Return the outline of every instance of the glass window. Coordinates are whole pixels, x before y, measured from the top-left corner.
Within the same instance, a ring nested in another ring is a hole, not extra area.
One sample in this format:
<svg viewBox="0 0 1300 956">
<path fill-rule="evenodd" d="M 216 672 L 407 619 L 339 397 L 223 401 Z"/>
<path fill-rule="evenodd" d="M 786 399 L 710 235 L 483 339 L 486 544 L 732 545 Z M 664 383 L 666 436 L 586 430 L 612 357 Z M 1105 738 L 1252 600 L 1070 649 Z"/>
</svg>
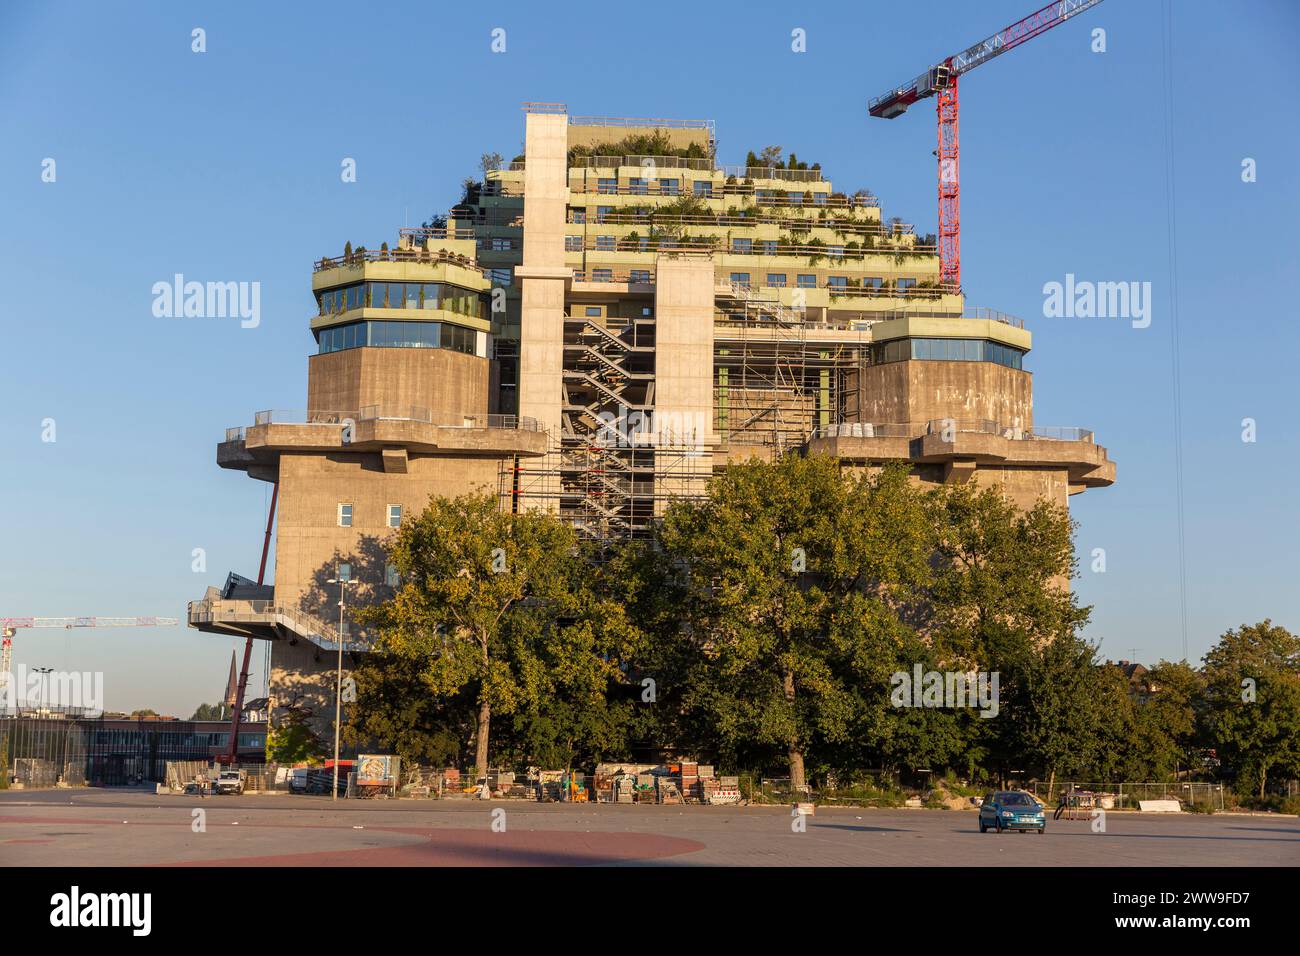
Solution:
<svg viewBox="0 0 1300 956">
<path fill-rule="evenodd" d="M 602 315 L 602 308 L 598 306 L 589 306 L 585 308 L 585 315 L 589 317 L 598 317 Z"/>
<path fill-rule="evenodd" d="M 582 235 L 566 235 L 565 240 L 565 251 L 581 251 L 583 247 Z"/>
<path fill-rule="evenodd" d="M 749 254 L 752 250 L 752 240 L 748 238 L 733 238 L 732 245 L 732 253 Z"/>
<path fill-rule="evenodd" d="M 606 251 L 612 251 L 616 249 L 616 241 L 614 236 L 601 235 L 596 237 L 596 242 L 595 246 L 597 250 Z"/>
<path fill-rule="evenodd" d="M 389 504 L 387 507 L 387 518 L 388 526 L 395 528 L 400 526 L 402 514 L 402 506 L 399 504 Z"/>
<path fill-rule="evenodd" d="M 612 271 L 609 269 L 592 269 L 592 282 L 607 282 L 612 281 Z"/>
<path fill-rule="evenodd" d="M 746 287 L 750 285 L 750 273 L 744 272 L 734 272 L 730 274 L 730 279 L 732 283 Z"/>
<path fill-rule="evenodd" d="M 845 247 L 841 245 L 831 245 L 826 247 L 826 254 L 830 257 L 839 258 L 843 258 L 845 253 Z"/>
<path fill-rule="evenodd" d="M 636 195 L 646 195 L 648 191 L 646 181 L 641 178 L 631 178 L 629 181 L 629 193 Z"/>
<path fill-rule="evenodd" d="M 812 192 L 812 202 L 817 205 L 822 205 L 826 204 L 828 198 L 828 194 L 823 192 Z"/>
<path fill-rule="evenodd" d="M 400 580 L 397 569 L 394 563 L 390 561 L 385 563 L 385 584 L 391 588 L 395 588 L 399 586 Z"/>
<path fill-rule="evenodd" d="M 708 198 L 712 198 L 712 183 L 708 181 L 697 180 L 693 184 L 694 193 L 697 197 Z"/>
<path fill-rule="evenodd" d="M 787 282 L 787 276 L 784 274 L 772 274 L 770 272 L 767 276 L 767 285 L 773 287 L 785 287 Z"/>
<path fill-rule="evenodd" d="M 575 208 L 571 210 L 571 221 L 576 224 L 581 224 L 586 222 L 586 208 Z"/>
<path fill-rule="evenodd" d="M 764 255 L 775 255 L 777 252 L 777 244 L 775 240 L 762 240 L 757 243 L 757 249 L 759 254 Z"/>
<path fill-rule="evenodd" d="M 630 282 L 638 284 L 648 284 L 650 281 L 650 274 L 649 270 L 631 270 L 630 275 Z"/>
<path fill-rule="evenodd" d="M 880 291 L 884 280 L 880 277 L 864 277 L 862 281 L 865 288 L 869 288 L 873 290 Z"/>
<path fill-rule="evenodd" d="M 606 218 L 614 214 L 614 207 L 608 206 L 600 206 L 597 210 L 596 222 L 604 222 Z"/>
<path fill-rule="evenodd" d="M 661 179 L 659 183 L 661 195 L 678 195 L 680 186 L 680 181 L 676 179 L 671 179 L 667 180 Z"/>
<path fill-rule="evenodd" d="M 901 278 L 897 280 L 897 289 L 900 291 L 915 288 L 917 280 L 914 278 Z"/>
<path fill-rule="evenodd" d="M 352 504 L 348 503 L 339 503 L 337 510 L 337 518 L 339 527 L 352 527 Z"/>
<path fill-rule="evenodd" d="M 363 286 L 358 285 L 347 288 L 346 292 L 346 303 L 345 308 L 349 310 L 362 307 L 364 291 Z"/>
<path fill-rule="evenodd" d="M 847 277 L 843 276 L 829 276 L 826 283 L 828 288 L 835 289 L 842 289 L 847 288 L 848 282 Z"/>
<path fill-rule="evenodd" d="M 930 340 L 924 339 L 918 339 L 913 341 L 912 358 L 919 360 L 929 360 L 931 357 L 931 344 Z"/>
<path fill-rule="evenodd" d="M 797 286 L 800 288 L 817 288 L 816 274 L 799 274 L 797 277 Z"/>
<path fill-rule="evenodd" d="M 616 178 L 599 178 L 598 183 L 598 193 L 617 193 L 617 182 Z"/>
<path fill-rule="evenodd" d="M 405 299 L 405 308 L 412 309 L 416 309 L 420 308 L 420 301 L 422 290 L 422 284 L 418 283 L 404 283 Z"/>
</svg>

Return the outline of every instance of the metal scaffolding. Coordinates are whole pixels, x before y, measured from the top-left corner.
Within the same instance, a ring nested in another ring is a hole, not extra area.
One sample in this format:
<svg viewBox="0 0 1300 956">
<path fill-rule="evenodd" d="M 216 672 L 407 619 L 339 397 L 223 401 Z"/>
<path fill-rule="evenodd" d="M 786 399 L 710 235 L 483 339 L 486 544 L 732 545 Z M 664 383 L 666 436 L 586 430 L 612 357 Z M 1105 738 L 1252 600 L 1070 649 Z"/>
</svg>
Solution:
<svg viewBox="0 0 1300 956">
<path fill-rule="evenodd" d="M 715 431 L 722 445 L 771 447 L 777 454 L 804 443 L 818 428 L 856 416 L 858 370 L 865 357 L 861 343 L 817 337 L 804 312 L 786 307 L 774 299 L 764 298 L 744 285 L 732 284 L 725 295 L 719 290 L 714 349 Z"/>
</svg>

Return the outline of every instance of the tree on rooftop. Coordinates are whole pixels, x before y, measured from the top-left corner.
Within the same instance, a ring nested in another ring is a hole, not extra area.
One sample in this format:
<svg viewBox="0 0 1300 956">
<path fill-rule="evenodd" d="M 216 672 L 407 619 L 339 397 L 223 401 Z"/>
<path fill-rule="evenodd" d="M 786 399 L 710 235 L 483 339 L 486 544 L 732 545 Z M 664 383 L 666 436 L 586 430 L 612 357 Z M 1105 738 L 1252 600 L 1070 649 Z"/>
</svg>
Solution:
<svg viewBox="0 0 1300 956">
<path fill-rule="evenodd" d="M 479 166 L 481 173 L 485 179 L 489 172 L 499 171 L 503 164 L 503 157 L 498 152 L 490 152 L 481 155 Z"/>
<path fill-rule="evenodd" d="M 759 155 L 757 165 L 761 167 L 774 168 L 780 168 L 782 161 L 783 148 L 779 145 L 768 145 L 763 148 Z"/>
</svg>

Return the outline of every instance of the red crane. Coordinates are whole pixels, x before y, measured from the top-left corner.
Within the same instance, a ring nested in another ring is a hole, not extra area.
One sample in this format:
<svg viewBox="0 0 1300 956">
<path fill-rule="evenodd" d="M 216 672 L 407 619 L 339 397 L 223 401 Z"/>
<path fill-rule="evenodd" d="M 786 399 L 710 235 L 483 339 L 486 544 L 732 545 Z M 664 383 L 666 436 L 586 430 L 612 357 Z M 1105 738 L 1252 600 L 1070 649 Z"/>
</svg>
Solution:
<svg viewBox="0 0 1300 956">
<path fill-rule="evenodd" d="M 1057 0 L 963 51 L 944 59 L 913 80 L 870 101 L 869 114 L 875 117 L 891 119 L 900 115 L 921 99 L 937 95 L 938 137 L 938 248 L 941 265 L 941 284 L 953 290 L 960 290 L 960 210 L 958 108 L 958 79 L 961 75 L 1098 4 L 1102 0 Z"/>
</svg>

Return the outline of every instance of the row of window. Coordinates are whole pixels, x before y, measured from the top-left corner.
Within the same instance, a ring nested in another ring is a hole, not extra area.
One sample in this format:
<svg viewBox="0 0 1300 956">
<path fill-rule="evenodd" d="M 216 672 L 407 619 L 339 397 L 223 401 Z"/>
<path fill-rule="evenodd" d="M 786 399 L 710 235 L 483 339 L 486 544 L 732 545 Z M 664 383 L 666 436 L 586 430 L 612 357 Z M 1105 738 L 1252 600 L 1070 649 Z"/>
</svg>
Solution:
<svg viewBox="0 0 1300 956">
<path fill-rule="evenodd" d="M 846 276 L 827 276 L 825 283 L 826 288 L 833 290 L 850 288 L 850 279 Z M 783 273 L 767 273 L 765 284 L 770 287 L 785 288 L 788 283 L 788 275 Z M 797 274 L 796 279 L 796 288 L 818 288 L 818 278 L 816 274 Z M 883 288 L 885 280 L 881 277 L 864 277 L 859 280 L 861 288 L 879 290 Z M 751 285 L 751 272 L 734 272 L 729 275 L 732 283 L 747 286 Z M 895 286 L 899 291 L 915 288 L 918 280 L 914 278 L 900 278 L 895 281 Z"/>
<path fill-rule="evenodd" d="M 979 361 L 994 363 L 1018 370 L 1022 369 L 1024 351 L 995 342 L 977 339 L 913 338 L 874 344 L 870 348 L 872 364 L 878 364 L 910 360 Z"/>
<path fill-rule="evenodd" d="M 339 502 L 337 508 L 337 521 L 339 527 L 351 527 L 353 522 L 353 503 Z M 402 517 L 402 506 L 398 504 L 387 504 L 386 509 L 386 519 L 388 527 L 395 528 L 400 526 Z M 344 580 L 350 579 L 350 565 L 340 565 L 339 572 Z"/>
<path fill-rule="evenodd" d="M 364 321 L 320 330 L 318 334 L 319 353 L 323 354 L 360 347 L 425 348 L 439 348 L 476 355 L 477 333 L 473 330 L 447 323 L 386 321 Z"/>
<path fill-rule="evenodd" d="M 681 181 L 677 179 L 665 179 L 649 180 L 642 178 L 633 178 L 628 180 L 625 193 L 636 195 L 668 195 L 675 196 L 680 194 Z M 695 180 L 692 185 L 693 195 L 702 198 L 713 198 L 713 182 L 704 180 Z M 619 192 L 618 180 L 614 177 L 600 177 L 597 183 L 597 193 L 614 194 Z M 754 194 L 757 203 L 772 202 L 779 198 L 776 190 L 764 189 L 756 189 Z M 805 194 L 797 190 L 786 191 L 786 200 L 793 205 L 803 204 Z M 810 192 L 810 203 L 814 205 L 823 205 L 827 202 L 829 194 L 825 192 Z"/>
<path fill-rule="evenodd" d="M 658 250 L 683 248 L 692 246 L 709 248 L 708 242 L 702 238 L 694 240 L 688 236 L 682 240 L 641 236 L 634 238 L 622 238 L 612 235 L 596 235 L 594 239 L 593 248 L 598 251 L 615 251 L 648 252 Z M 794 253 L 782 253 L 778 240 L 757 240 L 750 238 L 733 238 L 730 250 L 732 254 L 774 256 Z M 565 235 L 565 251 L 570 252 L 582 252 L 586 247 L 583 235 Z M 847 248 L 841 245 L 827 245 L 820 254 L 832 258 L 845 258 Z"/>
<path fill-rule="evenodd" d="M 367 282 L 325 291 L 318 295 L 319 315 L 329 315 L 363 307 L 421 309 L 443 309 L 463 315 L 482 318 L 483 309 L 482 296 L 476 292 L 441 283 L 379 282 Z"/>
</svg>

